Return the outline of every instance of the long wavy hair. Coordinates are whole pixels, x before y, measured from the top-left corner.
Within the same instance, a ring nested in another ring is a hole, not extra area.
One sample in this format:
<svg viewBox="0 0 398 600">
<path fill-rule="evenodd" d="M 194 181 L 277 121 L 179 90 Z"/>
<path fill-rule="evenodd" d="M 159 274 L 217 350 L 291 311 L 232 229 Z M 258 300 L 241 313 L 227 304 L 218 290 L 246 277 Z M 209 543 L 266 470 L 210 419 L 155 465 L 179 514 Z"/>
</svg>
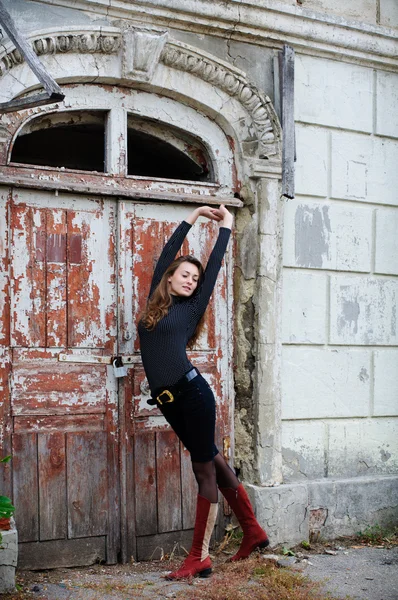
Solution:
<svg viewBox="0 0 398 600">
<path fill-rule="evenodd" d="M 195 294 L 203 281 L 204 271 L 203 267 L 199 260 L 189 255 L 176 258 L 167 269 L 163 275 L 158 285 L 155 289 L 148 301 L 146 307 L 141 316 L 141 321 L 148 330 L 153 330 L 159 322 L 162 319 L 168 314 L 168 310 L 172 303 L 172 295 L 169 291 L 168 278 L 173 275 L 181 263 L 188 262 L 194 265 L 198 268 L 199 274 L 198 284 L 193 294 Z M 188 342 L 188 347 L 192 349 L 200 335 L 204 327 L 205 315 L 202 316 L 197 325 L 193 334 Z"/>
</svg>

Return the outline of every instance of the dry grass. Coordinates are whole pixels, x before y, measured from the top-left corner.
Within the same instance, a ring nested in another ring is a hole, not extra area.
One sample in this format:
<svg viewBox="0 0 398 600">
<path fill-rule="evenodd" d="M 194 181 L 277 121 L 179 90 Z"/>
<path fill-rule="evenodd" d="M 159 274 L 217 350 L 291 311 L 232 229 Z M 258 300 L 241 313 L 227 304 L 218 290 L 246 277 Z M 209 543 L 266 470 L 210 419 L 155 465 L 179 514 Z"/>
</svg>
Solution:
<svg viewBox="0 0 398 600">
<path fill-rule="evenodd" d="M 280 568 L 258 555 L 241 562 L 225 564 L 219 567 L 214 575 L 208 580 L 200 585 L 196 585 L 191 589 L 183 590 L 176 595 L 177 600 L 325 600 L 331 597 L 320 592 L 321 584 L 313 582 L 298 572 Z"/>
</svg>

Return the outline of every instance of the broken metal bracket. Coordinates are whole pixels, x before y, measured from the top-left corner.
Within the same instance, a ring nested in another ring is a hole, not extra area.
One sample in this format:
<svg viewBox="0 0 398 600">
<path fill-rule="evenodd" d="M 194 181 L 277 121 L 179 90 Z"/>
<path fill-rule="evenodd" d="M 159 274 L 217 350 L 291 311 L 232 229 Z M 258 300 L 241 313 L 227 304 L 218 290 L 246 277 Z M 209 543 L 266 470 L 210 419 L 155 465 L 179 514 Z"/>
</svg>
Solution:
<svg viewBox="0 0 398 600">
<path fill-rule="evenodd" d="M 16 27 L 12 18 L 0 0 L 0 23 L 15 46 L 20 52 L 31 69 L 44 87 L 45 91 L 25 98 L 11 100 L 0 104 L 0 113 L 5 113 L 62 101 L 65 96 L 59 86 L 47 71 L 29 44 Z"/>
</svg>

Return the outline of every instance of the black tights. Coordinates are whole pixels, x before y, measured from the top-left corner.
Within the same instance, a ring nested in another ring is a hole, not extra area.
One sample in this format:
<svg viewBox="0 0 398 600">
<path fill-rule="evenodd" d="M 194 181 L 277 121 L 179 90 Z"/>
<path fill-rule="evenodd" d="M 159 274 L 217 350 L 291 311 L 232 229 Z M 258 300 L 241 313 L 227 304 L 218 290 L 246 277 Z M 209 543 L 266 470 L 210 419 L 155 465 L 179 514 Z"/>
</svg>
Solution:
<svg viewBox="0 0 398 600">
<path fill-rule="evenodd" d="M 234 473 L 221 455 L 217 454 L 213 461 L 203 462 L 192 462 L 192 466 L 199 488 L 198 492 L 202 496 L 208 499 L 210 502 L 215 503 L 218 501 L 218 493 L 217 486 L 221 488 L 225 487 L 235 489 L 239 486 L 239 481 Z"/>
</svg>

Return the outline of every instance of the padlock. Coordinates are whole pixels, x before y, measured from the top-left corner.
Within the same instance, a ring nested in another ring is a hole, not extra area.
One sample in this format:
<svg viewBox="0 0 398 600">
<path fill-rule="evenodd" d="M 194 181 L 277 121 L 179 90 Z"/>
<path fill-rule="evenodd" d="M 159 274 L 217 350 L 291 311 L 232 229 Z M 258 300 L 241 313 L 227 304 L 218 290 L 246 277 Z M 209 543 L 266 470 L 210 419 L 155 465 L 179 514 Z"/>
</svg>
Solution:
<svg viewBox="0 0 398 600">
<path fill-rule="evenodd" d="M 116 357 L 113 361 L 112 366 L 113 364 L 113 369 L 115 377 L 119 378 L 127 376 L 127 367 L 123 365 L 123 362 L 121 357 Z"/>
</svg>

